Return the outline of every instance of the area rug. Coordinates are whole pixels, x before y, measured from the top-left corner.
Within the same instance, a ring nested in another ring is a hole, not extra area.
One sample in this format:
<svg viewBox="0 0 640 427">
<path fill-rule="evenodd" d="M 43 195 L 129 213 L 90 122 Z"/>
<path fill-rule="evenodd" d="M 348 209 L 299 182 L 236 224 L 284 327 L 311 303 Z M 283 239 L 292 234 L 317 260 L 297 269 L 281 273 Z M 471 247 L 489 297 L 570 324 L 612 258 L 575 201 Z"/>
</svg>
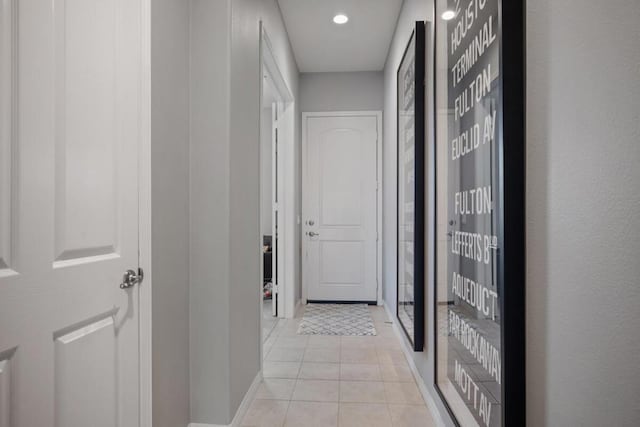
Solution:
<svg viewBox="0 0 640 427">
<path fill-rule="evenodd" d="M 359 336 L 373 336 L 377 334 L 374 324 L 366 304 L 308 304 L 305 309 L 302 321 L 298 329 L 297 333 L 307 335 Z"/>
</svg>

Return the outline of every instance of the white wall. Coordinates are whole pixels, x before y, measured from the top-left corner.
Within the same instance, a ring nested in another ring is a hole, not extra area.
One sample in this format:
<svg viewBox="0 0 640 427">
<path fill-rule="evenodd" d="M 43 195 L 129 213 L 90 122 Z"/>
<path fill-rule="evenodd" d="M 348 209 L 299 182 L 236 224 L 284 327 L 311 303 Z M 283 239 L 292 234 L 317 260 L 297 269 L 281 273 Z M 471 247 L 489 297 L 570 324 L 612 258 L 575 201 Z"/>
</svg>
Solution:
<svg viewBox="0 0 640 427">
<path fill-rule="evenodd" d="M 538 0 L 527 5 L 527 247 L 527 383 L 528 426 L 637 426 L 640 421 L 640 369 L 638 365 L 640 350 L 640 238 L 640 25 L 640 3 L 636 0 Z"/>
<path fill-rule="evenodd" d="M 153 426 L 158 427 L 186 426 L 189 421 L 189 199 L 189 80 L 188 62 L 189 42 L 189 4 L 181 0 L 153 0 L 151 4 L 152 31 L 151 36 L 151 103 L 152 219 L 152 300 Z"/>
<path fill-rule="evenodd" d="M 260 368 L 261 321 L 260 310 L 261 290 L 260 176 L 260 93 L 259 22 L 263 21 L 268 33 L 281 71 L 295 98 L 298 91 L 298 72 L 276 0 L 192 0 L 191 23 L 191 255 L 191 332 L 190 336 L 191 382 L 191 423 L 229 424 Z M 300 151 L 297 143 L 293 148 L 297 160 Z M 296 268 L 299 279 L 299 264 Z"/>
<path fill-rule="evenodd" d="M 351 111 L 382 110 L 384 105 L 383 82 L 383 72 L 379 71 L 369 72 L 341 72 L 319 73 L 301 73 L 300 78 L 300 109 L 304 112 Z"/>
</svg>

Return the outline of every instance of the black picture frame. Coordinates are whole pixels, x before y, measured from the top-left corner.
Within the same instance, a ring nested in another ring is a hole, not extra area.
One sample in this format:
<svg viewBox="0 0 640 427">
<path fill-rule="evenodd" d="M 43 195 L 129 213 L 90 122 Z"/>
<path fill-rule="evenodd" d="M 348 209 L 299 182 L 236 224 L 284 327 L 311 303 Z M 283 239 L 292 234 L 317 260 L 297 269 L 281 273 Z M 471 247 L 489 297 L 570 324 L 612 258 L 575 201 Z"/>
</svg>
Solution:
<svg viewBox="0 0 640 427">
<path fill-rule="evenodd" d="M 425 22 L 417 21 L 406 47 L 397 72 L 397 148 L 398 152 L 397 175 L 397 242 L 396 265 L 397 269 L 396 282 L 396 316 L 404 332 L 412 344 L 415 352 L 424 351 L 425 323 L 424 251 L 425 209 L 424 203 L 425 197 L 424 180 L 425 174 Z M 405 141 L 401 141 L 401 137 L 406 131 L 402 126 L 401 114 L 411 113 L 406 104 L 402 106 L 400 100 L 406 90 L 406 85 L 411 80 L 413 94 L 413 115 L 407 123 L 413 123 L 413 137 L 414 149 L 413 164 L 414 178 L 413 205 L 414 205 L 412 222 L 413 226 L 413 271 L 409 273 L 412 277 L 412 301 L 401 300 L 401 277 L 409 277 L 400 272 L 406 264 L 400 244 L 406 245 L 403 237 L 406 230 L 402 225 L 405 220 L 401 220 L 401 215 L 408 215 L 403 209 L 401 197 L 401 186 L 406 184 L 406 178 L 400 176 L 400 171 L 406 169 L 399 164 L 404 159 L 399 155 L 404 149 Z"/>
<path fill-rule="evenodd" d="M 486 0 L 491 3 L 497 3 L 499 56 L 500 98 L 496 108 L 500 134 L 497 145 L 497 163 L 491 167 L 499 168 L 500 182 L 492 197 L 499 199 L 496 231 L 499 253 L 496 257 L 497 297 L 500 316 L 500 359 L 501 375 L 499 423 L 488 426 L 526 426 L 526 416 L 525 323 L 525 142 L 525 60 L 525 15 L 524 0 Z M 438 287 L 440 259 L 449 255 L 438 252 L 438 213 L 440 209 L 435 205 L 435 245 L 436 249 L 434 267 L 434 317 L 433 327 L 435 339 L 434 356 L 435 371 L 434 380 L 435 389 L 456 426 L 468 427 L 457 416 L 439 383 L 439 333 L 443 334 L 442 327 L 438 320 L 438 311 L 444 306 L 448 311 L 450 302 L 439 302 Z M 444 142 L 438 140 L 438 128 L 444 126 L 449 129 L 447 119 L 439 119 L 438 114 L 442 109 L 436 99 L 435 110 L 436 142 L 435 146 L 436 184 L 436 204 L 441 200 L 438 196 L 439 165 L 437 152 L 445 147 L 449 150 L 450 137 Z M 441 18 L 444 11 L 439 5 L 445 0 L 435 1 L 435 29 L 433 57 L 436 69 L 444 66 L 437 61 L 440 43 L 450 43 L 450 40 L 438 40 L 439 27 L 447 23 Z M 447 7 L 459 5 L 463 11 L 470 0 L 447 0 Z M 434 73 L 434 93 L 438 93 L 439 85 L 449 85 L 449 81 L 440 82 Z M 445 68 L 447 73 L 451 73 L 450 61 Z"/>
</svg>

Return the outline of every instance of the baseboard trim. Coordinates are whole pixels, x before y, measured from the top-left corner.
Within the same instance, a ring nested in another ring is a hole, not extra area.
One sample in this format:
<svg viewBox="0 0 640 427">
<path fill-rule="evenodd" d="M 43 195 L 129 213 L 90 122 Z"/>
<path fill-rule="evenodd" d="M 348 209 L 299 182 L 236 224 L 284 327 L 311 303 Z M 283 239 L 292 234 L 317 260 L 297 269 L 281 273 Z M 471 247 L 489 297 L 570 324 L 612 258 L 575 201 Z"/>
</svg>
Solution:
<svg viewBox="0 0 640 427">
<path fill-rule="evenodd" d="M 191 423 L 187 427 L 239 427 L 251 404 L 262 381 L 262 370 L 256 376 L 238 408 L 234 417 L 230 424 L 213 424 Z"/>
<path fill-rule="evenodd" d="M 302 309 L 303 306 L 301 298 L 300 300 L 299 298 L 295 305 L 293 314 L 293 318 L 298 317 L 298 315 Z"/>
<path fill-rule="evenodd" d="M 430 411 L 434 415 L 434 420 L 438 427 L 445 427 L 446 425 L 437 407 L 433 396 L 429 391 L 424 380 L 420 374 L 413 358 L 413 349 L 410 348 L 405 333 L 401 330 L 396 317 L 391 310 L 386 301 L 384 302 L 384 308 L 388 316 L 392 321 L 392 326 L 396 335 L 400 341 L 402 349 L 408 361 L 409 366 L 420 391 Z"/>
<path fill-rule="evenodd" d="M 241 423 L 249 408 L 262 381 L 262 371 L 259 371 L 256 375 L 249 389 L 245 395 L 229 427 L 238 427 Z"/>
</svg>

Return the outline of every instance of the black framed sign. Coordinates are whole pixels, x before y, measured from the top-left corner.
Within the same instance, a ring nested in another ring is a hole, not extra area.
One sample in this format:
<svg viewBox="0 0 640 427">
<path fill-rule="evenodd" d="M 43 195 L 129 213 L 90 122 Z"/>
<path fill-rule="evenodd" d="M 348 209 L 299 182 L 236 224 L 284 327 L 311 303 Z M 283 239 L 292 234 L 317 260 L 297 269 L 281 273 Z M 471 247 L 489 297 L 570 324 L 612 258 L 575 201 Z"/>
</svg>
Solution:
<svg viewBox="0 0 640 427">
<path fill-rule="evenodd" d="M 424 344 L 424 172 L 425 134 L 424 122 L 425 42 L 425 23 L 416 21 L 416 26 L 410 38 L 397 72 L 397 154 L 397 218 L 397 317 L 403 329 L 412 343 L 415 351 L 423 351 Z"/>
<path fill-rule="evenodd" d="M 458 426 L 525 426 L 524 294 L 524 259 L 525 255 L 524 214 L 524 50 L 524 29 L 523 0 L 436 0 L 435 61 L 436 155 L 436 184 L 435 337 L 435 387 Z"/>
</svg>

